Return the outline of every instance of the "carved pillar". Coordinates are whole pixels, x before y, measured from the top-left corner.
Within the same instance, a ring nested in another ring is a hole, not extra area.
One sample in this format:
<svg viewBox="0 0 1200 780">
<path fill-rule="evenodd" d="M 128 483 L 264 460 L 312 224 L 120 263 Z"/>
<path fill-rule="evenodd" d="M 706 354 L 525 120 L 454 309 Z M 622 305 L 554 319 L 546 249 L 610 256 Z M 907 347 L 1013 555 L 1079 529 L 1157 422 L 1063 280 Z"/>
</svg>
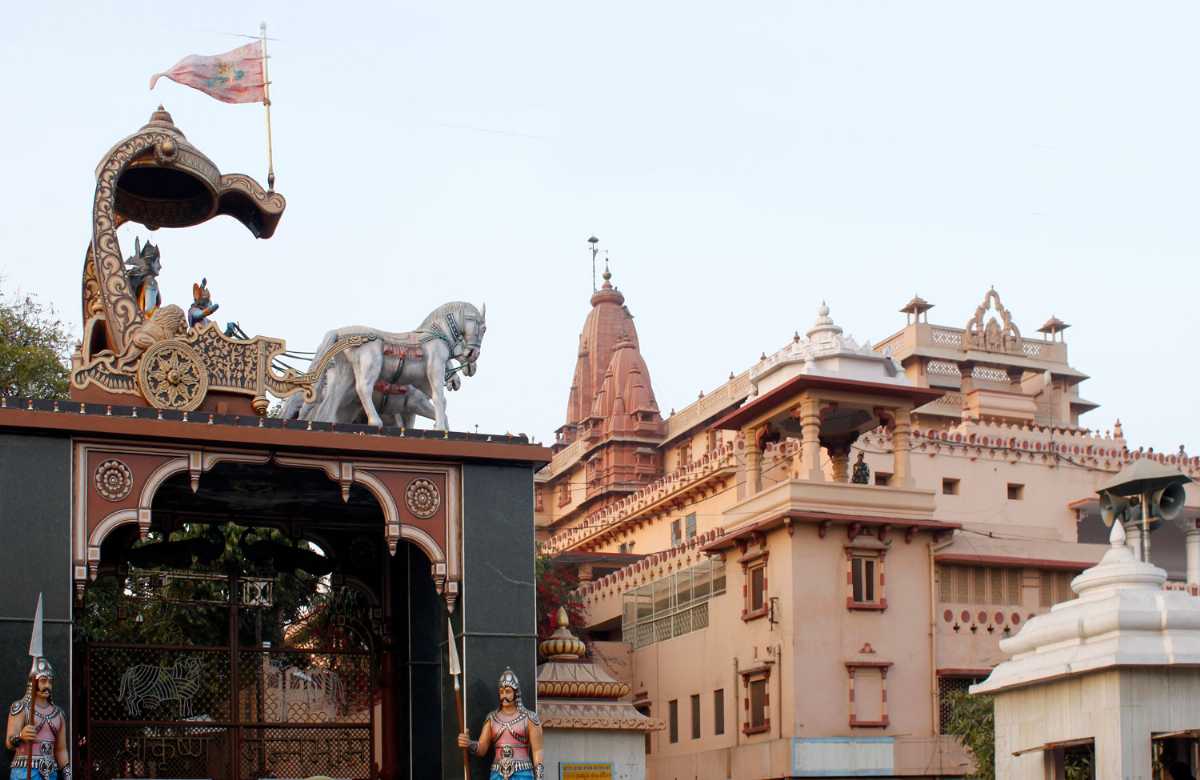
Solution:
<svg viewBox="0 0 1200 780">
<path fill-rule="evenodd" d="M 1200 529 L 1192 528 L 1186 532 L 1185 547 L 1186 545 L 1187 583 L 1189 592 L 1196 594 L 1197 589 L 1200 589 Z"/>
<path fill-rule="evenodd" d="M 913 487 L 910 459 L 910 447 L 911 415 L 908 409 L 897 409 L 894 414 L 894 427 L 892 433 L 894 453 L 894 463 L 893 476 L 894 484 L 899 487 Z"/>
<path fill-rule="evenodd" d="M 757 426 L 743 430 L 745 450 L 745 481 L 747 497 L 754 495 L 761 490 L 762 482 L 762 452 L 760 448 L 759 437 L 762 426 Z"/>
<path fill-rule="evenodd" d="M 849 461 L 851 445 L 851 441 L 841 441 L 832 443 L 828 443 L 826 448 L 830 456 L 832 467 L 832 481 L 846 484 L 849 478 Z"/>
<path fill-rule="evenodd" d="M 813 481 L 824 481 L 820 460 L 820 403 L 818 398 L 807 396 L 802 400 L 799 412 L 799 418 L 801 429 L 801 450 L 802 460 L 800 472 L 801 478 Z"/>
</svg>

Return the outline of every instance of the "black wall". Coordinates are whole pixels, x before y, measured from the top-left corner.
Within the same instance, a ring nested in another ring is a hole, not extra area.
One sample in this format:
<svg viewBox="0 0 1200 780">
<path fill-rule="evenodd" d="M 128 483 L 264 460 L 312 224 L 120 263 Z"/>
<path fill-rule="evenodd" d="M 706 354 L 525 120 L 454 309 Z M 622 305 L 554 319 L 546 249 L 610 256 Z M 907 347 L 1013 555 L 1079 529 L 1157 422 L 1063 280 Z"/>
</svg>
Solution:
<svg viewBox="0 0 1200 780">
<path fill-rule="evenodd" d="M 33 615 L 39 591 L 44 594 L 44 631 L 43 652 L 55 668 L 55 701 L 70 713 L 72 584 L 71 561 L 71 446 L 68 438 L 0 434 L 0 631 L 0 700 L 6 705 L 22 696 L 31 661 L 28 651 Z M 11 755 L 5 752 L 4 767 Z"/>
<path fill-rule="evenodd" d="M 511 666 L 521 683 L 524 706 L 535 709 L 536 673 L 536 645 L 532 468 L 528 466 L 486 465 L 467 465 L 463 467 L 464 517 L 464 579 L 460 602 L 453 620 L 463 663 L 467 727 L 473 737 L 478 737 L 485 715 L 498 706 L 496 682 L 506 666 Z M 443 718 L 443 763 L 447 777 L 461 774 L 462 754 L 453 741 L 457 730 L 452 687 L 444 672 L 442 676 Z M 472 758 L 472 778 L 486 778 L 491 759 Z M 447 648 L 442 638 L 441 661 L 448 664 Z"/>
</svg>

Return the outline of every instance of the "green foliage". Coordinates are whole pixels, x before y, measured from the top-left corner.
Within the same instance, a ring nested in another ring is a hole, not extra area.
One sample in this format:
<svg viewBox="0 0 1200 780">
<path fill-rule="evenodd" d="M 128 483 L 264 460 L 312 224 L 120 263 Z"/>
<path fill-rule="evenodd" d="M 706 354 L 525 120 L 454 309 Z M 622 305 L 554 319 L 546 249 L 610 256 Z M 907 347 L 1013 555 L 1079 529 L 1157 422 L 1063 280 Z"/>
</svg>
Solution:
<svg viewBox="0 0 1200 780">
<path fill-rule="evenodd" d="M 229 642 L 224 579 L 174 582 L 164 593 L 142 580 L 102 576 L 87 588 L 79 631 L 82 639 L 93 641 L 175 645 L 222 646 Z M 282 647 L 287 628 L 304 620 L 322 603 L 318 577 L 302 571 L 276 573 L 267 562 L 256 562 L 246 555 L 247 546 L 262 540 L 290 547 L 296 544 L 277 530 L 228 524 L 186 524 L 167 539 L 156 533 L 132 546 L 133 551 L 167 542 L 204 541 L 215 554 L 208 562 L 189 557 L 188 565 L 163 567 L 185 569 L 193 573 L 227 575 L 234 572 L 247 577 L 273 577 L 273 605 L 266 609 L 245 609 L 240 613 L 239 640 L 244 646 L 256 646 L 263 640 Z"/>
<path fill-rule="evenodd" d="M 579 579 L 575 569 L 555 563 L 551 557 L 539 551 L 535 560 L 536 604 L 539 640 L 549 637 L 556 628 L 556 618 L 559 607 L 565 607 L 573 629 L 583 625 L 584 613 L 583 603 L 575 591 L 579 584 Z"/>
<path fill-rule="evenodd" d="M 39 303 L 35 297 L 28 295 L 11 298 L 0 291 L 0 395 L 47 399 L 65 399 L 68 391 L 68 370 L 71 339 L 64 323 L 56 317 L 53 308 Z"/>
<path fill-rule="evenodd" d="M 974 757 L 976 764 L 974 773 L 966 776 L 975 780 L 995 780 L 994 706 L 991 697 L 978 695 L 971 695 L 963 691 L 954 691 L 947 697 L 950 713 L 944 732 L 957 736 Z"/>
</svg>

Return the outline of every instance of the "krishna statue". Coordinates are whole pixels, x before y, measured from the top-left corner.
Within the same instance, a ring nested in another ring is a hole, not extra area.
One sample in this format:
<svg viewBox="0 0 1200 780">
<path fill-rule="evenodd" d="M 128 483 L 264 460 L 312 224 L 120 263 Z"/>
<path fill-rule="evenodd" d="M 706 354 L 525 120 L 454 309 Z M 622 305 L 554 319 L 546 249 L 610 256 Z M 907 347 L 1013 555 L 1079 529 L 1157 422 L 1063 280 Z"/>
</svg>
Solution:
<svg viewBox="0 0 1200 780">
<path fill-rule="evenodd" d="M 478 740 L 471 740 L 468 732 L 458 735 L 457 744 L 477 756 L 485 756 L 490 749 L 494 752 L 488 780 L 544 780 L 543 732 L 540 720 L 535 712 L 525 708 L 521 700 L 519 680 L 511 668 L 506 668 L 498 680 L 499 709 L 491 711 L 486 717 Z"/>
</svg>

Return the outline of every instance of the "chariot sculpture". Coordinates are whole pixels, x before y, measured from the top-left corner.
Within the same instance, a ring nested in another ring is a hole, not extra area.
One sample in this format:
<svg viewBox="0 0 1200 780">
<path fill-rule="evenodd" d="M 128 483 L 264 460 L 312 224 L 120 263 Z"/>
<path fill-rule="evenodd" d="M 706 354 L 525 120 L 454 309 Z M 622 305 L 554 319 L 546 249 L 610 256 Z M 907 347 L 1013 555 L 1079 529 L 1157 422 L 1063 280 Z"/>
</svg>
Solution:
<svg viewBox="0 0 1200 780">
<path fill-rule="evenodd" d="M 138 222 L 150 230 L 196 226 L 222 214 L 238 219 L 256 238 L 271 238 L 286 206 L 285 197 L 243 174 L 224 174 L 178 130 L 169 114 L 160 106 L 146 125 L 111 148 L 97 167 L 91 238 L 83 269 L 83 338 L 71 361 L 71 395 L 75 400 L 119 404 L 146 404 L 161 410 L 267 414 L 269 393 L 289 401 L 288 411 L 305 419 L 383 425 L 382 412 L 411 428 L 415 414 L 430 417 L 440 429 L 446 429 L 445 388 L 457 389 L 460 374 L 473 375 L 485 326 L 483 313 L 470 304 L 454 303 L 437 308 L 413 333 L 392 333 L 363 326 L 330 331 L 305 373 L 278 363 L 287 348 L 284 340 L 270 337 L 234 338 L 236 323 L 224 333 L 207 317 L 216 310 L 204 281 L 196 286 L 188 310 L 161 300 L 157 282 L 162 266 L 157 246 L 136 241 L 132 257 L 123 259 L 115 231 L 126 222 Z"/>
</svg>

